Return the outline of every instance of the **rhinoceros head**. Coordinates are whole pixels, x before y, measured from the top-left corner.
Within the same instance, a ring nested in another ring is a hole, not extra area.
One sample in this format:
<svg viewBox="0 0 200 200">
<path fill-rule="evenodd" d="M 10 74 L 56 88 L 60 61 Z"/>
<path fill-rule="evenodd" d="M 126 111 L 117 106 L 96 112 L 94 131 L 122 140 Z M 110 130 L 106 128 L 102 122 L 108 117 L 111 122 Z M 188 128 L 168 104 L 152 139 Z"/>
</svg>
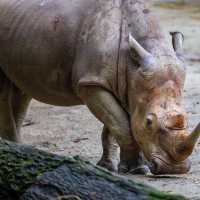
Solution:
<svg viewBox="0 0 200 200">
<path fill-rule="evenodd" d="M 155 174 L 175 174 L 186 173 L 190 168 L 190 164 L 188 157 L 192 152 L 196 142 L 200 133 L 200 124 L 190 135 L 187 130 L 187 121 L 186 114 L 182 105 L 182 96 L 185 78 L 185 70 L 183 62 L 179 57 L 182 50 L 183 36 L 179 33 L 173 33 L 173 53 L 168 56 L 157 56 L 153 55 L 146 50 L 130 35 L 129 38 L 129 44 L 132 52 L 133 50 L 137 55 L 139 66 L 137 70 L 130 70 L 128 81 L 129 79 L 129 100 L 131 120 L 131 126 L 134 136 L 144 155 L 148 161 L 151 172 Z"/>
</svg>

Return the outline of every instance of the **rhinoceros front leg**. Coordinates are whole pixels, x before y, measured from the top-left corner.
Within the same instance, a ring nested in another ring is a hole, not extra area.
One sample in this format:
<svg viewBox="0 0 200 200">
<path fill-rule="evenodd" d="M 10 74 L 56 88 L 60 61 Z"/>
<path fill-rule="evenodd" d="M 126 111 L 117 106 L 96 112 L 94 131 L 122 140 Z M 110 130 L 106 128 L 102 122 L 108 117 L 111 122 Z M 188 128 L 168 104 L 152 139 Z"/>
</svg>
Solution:
<svg viewBox="0 0 200 200">
<path fill-rule="evenodd" d="M 128 114 L 124 110 L 120 105 L 113 95 L 109 92 L 99 87 L 91 86 L 85 86 L 80 88 L 79 93 L 80 91 L 80 96 L 85 103 L 91 111 L 107 128 L 109 132 L 115 139 L 120 146 L 121 156 L 121 166 L 123 163 L 123 170 L 126 166 L 126 169 L 134 171 L 135 168 L 139 169 L 140 162 L 138 162 L 139 154 L 140 150 L 131 133 Z M 109 141 L 106 142 L 109 143 Z"/>
<path fill-rule="evenodd" d="M 100 160 L 97 164 L 100 166 L 107 168 L 108 170 L 117 172 L 118 171 L 119 155 L 119 146 L 116 141 L 114 137 L 110 133 L 108 128 L 104 126 L 102 133 L 101 140 L 102 138 L 102 144 L 103 152 L 102 156 Z"/>
<path fill-rule="evenodd" d="M 19 141 L 20 139 L 19 135 L 17 133 L 16 126 L 12 110 L 11 96 L 12 90 L 12 85 L 11 81 L 6 78 L 2 71 L 0 71 L 0 137 L 3 137 L 1 138 L 13 141 Z"/>
<path fill-rule="evenodd" d="M 121 149 L 120 156 L 119 155 L 119 146 L 116 141 L 114 137 L 110 134 L 109 129 L 104 126 L 102 134 L 102 142 L 103 152 L 102 156 L 100 160 L 97 164 L 108 169 L 108 170 L 116 172 L 118 171 L 121 173 L 141 174 L 145 174 L 149 171 L 148 167 L 144 165 L 144 162 L 142 156 L 141 156 L 139 148 L 138 147 L 138 152 L 136 149 L 134 153 L 135 160 L 131 154 L 134 152 L 130 152 L 126 150 Z M 127 156 L 130 155 L 132 156 Z"/>
</svg>

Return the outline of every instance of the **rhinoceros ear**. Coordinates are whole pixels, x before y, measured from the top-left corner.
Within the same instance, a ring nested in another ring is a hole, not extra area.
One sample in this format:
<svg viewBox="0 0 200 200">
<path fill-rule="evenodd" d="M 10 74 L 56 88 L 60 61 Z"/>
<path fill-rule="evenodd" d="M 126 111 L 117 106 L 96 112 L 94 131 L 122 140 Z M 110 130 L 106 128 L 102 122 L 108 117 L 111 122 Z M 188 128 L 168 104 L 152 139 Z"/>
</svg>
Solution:
<svg viewBox="0 0 200 200">
<path fill-rule="evenodd" d="M 147 58 L 151 56 L 151 54 L 147 51 L 135 40 L 131 34 L 130 32 L 129 37 L 129 44 L 130 50 L 133 50 L 138 55 L 141 60 L 142 58 L 142 60 Z"/>
<path fill-rule="evenodd" d="M 173 47 L 175 51 L 179 56 L 180 53 L 180 56 L 183 52 L 183 48 L 184 36 L 181 32 L 170 32 L 170 33 L 172 37 L 172 41 Z"/>
</svg>

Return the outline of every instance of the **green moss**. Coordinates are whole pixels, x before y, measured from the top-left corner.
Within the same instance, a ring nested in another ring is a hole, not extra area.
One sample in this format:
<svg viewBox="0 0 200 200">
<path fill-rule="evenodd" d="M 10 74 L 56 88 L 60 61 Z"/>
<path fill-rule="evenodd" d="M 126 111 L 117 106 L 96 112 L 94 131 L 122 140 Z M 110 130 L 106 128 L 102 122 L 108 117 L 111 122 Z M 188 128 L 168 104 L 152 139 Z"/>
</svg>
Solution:
<svg viewBox="0 0 200 200">
<path fill-rule="evenodd" d="M 1 163 L 0 172 L 0 188 L 8 194 L 13 193 L 14 199 L 18 199 L 22 194 L 26 190 L 34 183 L 37 178 L 42 175 L 46 172 L 52 171 L 64 164 L 66 164 L 71 174 L 77 175 L 81 175 L 90 177 L 92 176 L 97 179 L 101 179 L 110 182 L 114 183 L 115 185 L 125 189 L 126 190 L 135 192 L 135 189 L 139 191 L 143 196 L 148 196 L 150 200 L 186 200 L 185 198 L 178 196 L 170 195 L 166 193 L 160 192 L 151 187 L 142 184 L 136 183 L 133 181 L 128 179 L 124 179 L 118 176 L 115 176 L 110 172 L 100 167 L 97 167 L 83 160 L 78 157 L 72 158 L 68 158 L 52 154 L 25 146 L 15 144 L 6 142 L 0 140 L 0 165 Z"/>
<path fill-rule="evenodd" d="M 74 170 L 77 174 L 77 170 L 82 173 L 85 174 L 91 175 L 92 174 L 96 176 L 97 177 L 102 178 L 111 182 L 113 182 L 117 185 L 131 191 L 133 185 L 135 185 L 133 186 L 139 190 L 137 191 L 143 191 L 145 195 L 149 197 L 149 200 L 188 200 L 182 196 L 169 194 L 157 190 L 152 187 L 145 185 L 141 183 L 136 183 L 133 181 L 129 179 L 123 179 L 119 176 L 112 176 L 114 175 L 110 172 L 100 167 L 96 166 L 95 167 L 88 162 L 86 162 L 82 160 L 78 157 L 75 157 L 76 162 L 74 162 L 70 168 L 72 172 Z M 79 168 L 78 170 L 77 165 Z"/>
<path fill-rule="evenodd" d="M 31 152 L 28 148 L 24 147 L 24 152 L 23 154 L 21 150 L 17 151 L 17 146 L 15 147 L 16 151 L 13 151 L 11 147 L 10 149 L 8 143 L 1 141 L 0 144 L 2 143 L 6 144 L 8 148 L 4 148 L 0 148 L 0 165 L 3 166 L 0 170 L 0 185 L 4 185 L 8 190 L 16 191 L 16 193 L 20 194 L 24 192 L 35 180 L 36 178 L 46 172 L 54 170 L 65 162 L 65 158 L 50 154 L 42 152 L 38 150 L 38 151 Z M 1 145 L 3 146 L 5 147 L 5 145 Z"/>
</svg>

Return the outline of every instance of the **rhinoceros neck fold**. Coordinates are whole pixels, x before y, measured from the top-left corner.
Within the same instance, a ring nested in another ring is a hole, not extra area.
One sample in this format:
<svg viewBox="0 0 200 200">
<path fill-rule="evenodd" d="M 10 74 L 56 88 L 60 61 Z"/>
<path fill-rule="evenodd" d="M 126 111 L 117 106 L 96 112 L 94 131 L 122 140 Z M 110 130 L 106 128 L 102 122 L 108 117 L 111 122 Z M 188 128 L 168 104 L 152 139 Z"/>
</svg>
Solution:
<svg viewBox="0 0 200 200">
<path fill-rule="evenodd" d="M 118 99 L 119 99 L 122 105 L 127 112 L 128 110 L 128 100 L 127 89 L 128 85 L 127 80 L 127 56 L 129 55 L 128 48 L 129 50 L 128 44 L 126 40 L 126 24 L 123 19 L 121 19 L 120 38 L 118 51 L 117 68 L 117 85 L 116 87 Z"/>
</svg>

